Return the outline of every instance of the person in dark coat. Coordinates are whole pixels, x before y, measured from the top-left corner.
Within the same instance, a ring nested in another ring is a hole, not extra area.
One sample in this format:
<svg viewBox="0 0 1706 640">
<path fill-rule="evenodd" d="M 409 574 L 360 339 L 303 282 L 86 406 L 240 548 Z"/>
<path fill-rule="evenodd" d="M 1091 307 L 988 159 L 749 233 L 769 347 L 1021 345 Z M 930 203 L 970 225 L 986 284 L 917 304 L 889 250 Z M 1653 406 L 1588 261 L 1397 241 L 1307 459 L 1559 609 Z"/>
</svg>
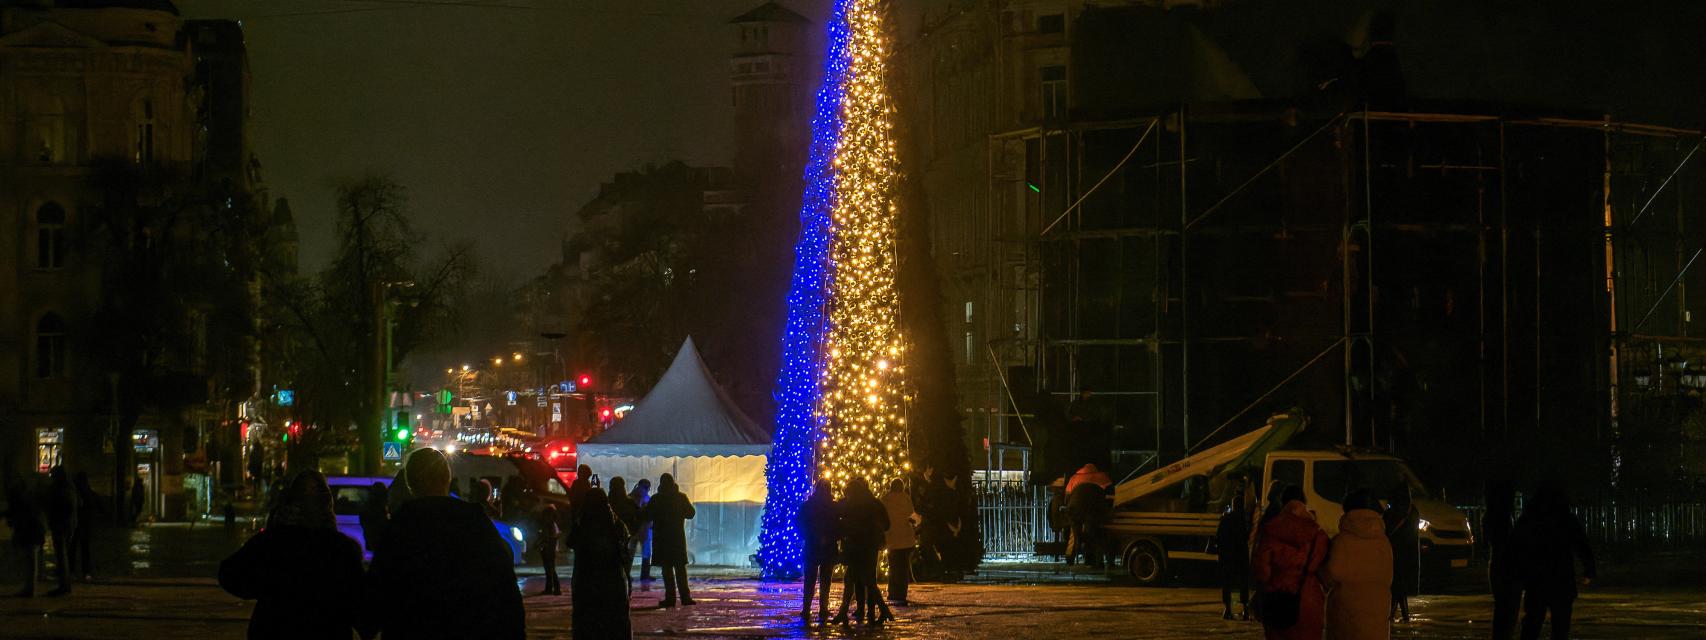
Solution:
<svg viewBox="0 0 1706 640">
<path fill-rule="evenodd" d="M 631 639 L 630 605 L 623 570 L 622 557 L 627 544 L 627 531 L 609 507 L 607 496 L 602 489 L 594 487 L 584 494 L 579 523 L 570 533 L 569 545 L 574 551 L 574 569 L 572 579 L 572 634 L 578 640 Z"/>
<path fill-rule="evenodd" d="M 1509 481 L 1500 479 L 1489 482 L 1485 492 L 1486 507 L 1482 517 L 1481 531 L 1488 546 L 1488 576 L 1493 599 L 1493 640 L 1509 640 L 1515 630 L 1522 593 L 1522 587 L 1517 575 L 1517 561 L 1509 544 L 1514 521 L 1514 489 Z"/>
<path fill-rule="evenodd" d="M 12 544 L 16 555 L 22 562 L 25 568 L 23 585 L 16 595 L 20 597 L 34 597 L 35 585 L 43 547 L 46 537 L 46 527 L 39 508 L 26 483 L 16 479 L 9 479 L 7 489 L 7 519 L 12 532 Z"/>
<path fill-rule="evenodd" d="M 561 595 L 560 580 L 557 570 L 557 555 L 561 532 L 558 522 L 559 515 L 554 505 L 547 505 L 540 511 L 535 539 L 544 571 L 545 584 L 540 595 Z"/>
<path fill-rule="evenodd" d="M 570 485 L 568 489 L 568 496 L 572 510 L 578 510 L 578 505 L 587 491 L 592 488 L 592 474 L 589 465 L 582 464 L 578 466 L 575 480 Z"/>
<path fill-rule="evenodd" d="M 77 494 L 63 466 L 54 466 L 49 473 L 49 483 L 43 495 L 41 504 L 53 545 L 53 553 L 58 586 L 46 595 L 52 596 L 66 595 L 71 591 L 70 560 L 71 540 L 76 530 L 79 510 Z"/>
<path fill-rule="evenodd" d="M 1264 619 L 1264 635 L 1267 640 L 1319 640 L 1324 635 L 1326 599 L 1319 573 L 1326 560 L 1330 541 L 1307 508 L 1301 487 L 1287 487 L 1284 492 L 1281 511 L 1261 524 L 1260 541 L 1251 560 L 1251 573 L 1265 602 L 1277 593 L 1296 594 L 1298 598 L 1298 617 L 1293 625 L 1281 628 L 1270 619 Z"/>
<path fill-rule="evenodd" d="M 1414 591 L 1419 579 L 1420 554 L 1418 525 L 1420 517 L 1412 499 L 1411 489 L 1407 483 L 1402 483 L 1392 491 L 1391 504 L 1383 515 L 1387 534 L 1392 551 L 1393 569 L 1391 588 L 1393 614 L 1406 623 L 1411 621 L 1408 598 Z"/>
<path fill-rule="evenodd" d="M 651 581 L 652 549 L 651 524 L 643 517 L 638 517 L 637 528 L 630 529 L 630 556 L 638 556 L 640 560 L 640 579 L 642 583 Z M 635 483 L 635 487 L 629 497 L 642 512 L 651 500 L 651 484 L 648 479 L 642 478 Z"/>
<path fill-rule="evenodd" d="M 146 489 L 141 478 L 138 474 L 134 479 L 131 488 L 130 503 L 131 514 L 130 522 L 135 523 L 140 522 L 144 515 L 147 503 L 146 496 Z M 282 479 L 282 466 L 275 472 Z M 275 482 L 276 485 L 282 482 Z"/>
<path fill-rule="evenodd" d="M 848 623 L 847 611 L 850 601 L 857 604 L 855 619 L 861 623 L 880 624 L 894 619 L 877 583 L 877 566 L 878 556 L 885 543 L 887 529 L 890 525 L 887 510 L 875 496 L 864 478 L 856 477 L 849 482 L 838 509 L 843 553 L 845 557 L 847 582 L 840 610 L 834 621 L 843 624 Z"/>
<path fill-rule="evenodd" d="M 802 536 L 804 569 L 803 596 L 801 619 L 809 621 L 814 592 L 817 592 L 819 603 L 819 624 L 825 623 L 828 617 L 831 581 L 837 563 L 838 545 L 841 536 L 839 528 L 837 509 L 830 483 L 820 478 L 815 485 L 812 493 L 799 509 L 797 524 Z"/>
<path fill-rule="evenodd" d="M 381 482 L 375 482 L 368 488 L 368 495 L 358 516 L 359 523 L 367 553 L 372 553 L 384 536 L 384 532 L 390 521 L 389 500 L 389 487 Z"/>
<path fill-rule="evenodd" d="M 1225 513 L 1221 516 L 1217 529 L 1218 564 L 1222 580 L 1223 619 L 1232 620 L 1231 596 L 1233 589 L 1238 591 L 1243 620 L 1249 619 L 1248 600 L 1249 566 L 1248 550 L 1249 528 L 1250 519 L 1244 508 L 1244 494 L 1241 488 L 1235 494 Z"/>
<path fill-rule="evenodd" d="M 653 561 L 662 570 L 665 584 L 665 596 L 659 605 L 666 608 L 676 606 L 676 592 L 680 591 L 680 603 L 684 605 L 695 605 L 688 587 L 686 567 L 689 559 L 686 545 L 684 521 L 695 517 L 696 511 L 690 500 L 681 492 L 672 475 L 665 472 L 660 478 L 657 494 L 653 496 L 642 512 L 642 518 L 652 523 L 652 531 L 654 538 Z"/>
<path fill-rule="evenodd" d="M 1524 640 L 1537 640 L 1548 612 L 1552 618 L 1551 637 L 1555 640 L 1566 640 L 1569 636 L 1573 604 L 1579 593 L 1576 565 L 1578 558 L 1582 565 L 1580 585 L 1590 584 L 1597 576 L 1595 560 L 1582 523 L 1570 510 L 1568 499 L 1560 486 L 1546 485 L 1539 488 L 1512 529 L 1509 545 L 1511 558 L 1517 561 L 1516 573 L 1525 594 L 1521 636 Z"/>
<path fill-rule="evenodd" d="M 640 507 L 631 496 L 626 493 L 626 480 L 618 475 L 610 480 L 608 498 L 612 513 L 623 526 L 630 538 L 636 536 L 640 530 Z M 632 570 L 634 558 L 635 543 L 631 541 L 624 545 L 622 560 L 623 574 L 629 596 L 632 596 Z"/>
<path fill-rule="evenodd" d="M 68 555 L 72 565 L 85 582 L 93 580 L 94 568 L 92 554 L 94 530 L 102 519 L 103 512 L 101 496 L 93 491 L 86 472 L 78 472 L 74 477 L 73 484 L 78 503 L 77 521 L 72 537 L 70 551 Z"/>
<path fill-rule="evenodd" d="M 413 496 L 396 510 L 370 566 L 368 600 L 380 615 L 379 624 L 386 640 L 485 638 L 517 640 L 525 636 L 525 615 L 509 547 L 480 505 L 449 497 L 451 474 L 447 458 L 435 449 L 420 449 L 411 453 L 405 466 L 406 487 Z"/>
<path fill-rule="evenodd" d="M 330 490 L 322 473 L 311 469 L 297 473 L 285 490 L 265 529 L 248 540 L 238 551 L 220 563 L 218 578 L 220 586 L 235 597 L 258 601 L 251 615 L 247 636 L 251 639 L 348 639 L 353 629 L 364 638 L 371 638 L 376 630 L 362 612 L 362 552 L 357 542 L 337 531 Z"/>
</svg>

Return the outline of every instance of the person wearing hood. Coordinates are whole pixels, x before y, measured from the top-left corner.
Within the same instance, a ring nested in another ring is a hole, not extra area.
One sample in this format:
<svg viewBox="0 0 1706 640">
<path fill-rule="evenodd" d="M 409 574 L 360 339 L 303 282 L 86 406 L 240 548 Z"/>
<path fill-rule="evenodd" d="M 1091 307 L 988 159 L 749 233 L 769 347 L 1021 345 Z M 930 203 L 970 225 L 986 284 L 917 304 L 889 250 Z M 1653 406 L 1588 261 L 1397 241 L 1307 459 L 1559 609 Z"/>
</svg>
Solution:
<svg viewBox="0 0 1706 640">
<path fill-rule="evenodd" d="M 450 497 L 451 472 L 448 459 L 437 450 L 426 448 L 411 452 L 404 469 L 408 492 L 414 496 L 397 508 L 370 565 L 368 602 L 380 613 L 379 624 L 386 640 L 410 640 L 420 638 L 484 638 L 519 640 L 525 636 L 525 614 L 509 547 L 479 504 Z"/>
<path fill-rule="evenodd" d="M 571 586 L 572 606 L 572 636 L 577 640 L 627 639 L 632 637 L 629 599 L 623 574 L 622 556 L 626 547 L 627 530 L 611 510 L 604 489 L 593 487 L 583 494 L 577 525 L 571 531 L 568 542 L 574 553 L 574 567 Z"/>
<path fill-rule="evenodd" d="M 1323 634 L 1325 599 L 1319 572 L 1326 559 L 1330 542 L 1306 506 L 1302 488 L 1289 485 L 1281 496 L 1283 507 L 1279 513 L 1262 524 L 1252 563 L 1252 576 L 1259 588 L 1260 614 L 1267 640 L 1319 640 Z M 1288 623 L 1280 602 L 1295 601 L 1295 616 Z"/>
<path fill-rule="evenodd" d="M 222 589 L 239 598 L 257 601 L 248 626 L 247 638 L 311 639 L 316 638 L 347 640 L 354 629 L 364 638 L 371 638 L 377 630 L 362 615 L 362 550 L 357 542 L 337 531 L 331 493 L 324 475 L 312 469 L 299 472 L 281 493 L 279 503 L 268 520 L 267 527 L 247 541 L 239 550 L 219 564 L 218 581 Z"/>
<path fill-rule="evenodd" d="M 889 579 L 889 600 L 903 607 L 907 604 L 908 587 L 911 581 L 911 556 L 917 545 L 916 523 L 919 518 L 903 480 L 895 479 L 890 483 L 889 490 L 882 499 L 890 524 L 886 534 L 887 568 Z"/>
<path fill-rule="evenodd" d="M 674 607 L 677 602 L 676 596 L 679 591 L 681 604 L 690 606 L 696 604 L 690 594 L 686 567 L 689 559 L 685 537 L 685 520 L 694 518 L 697 512 L 688 497 L 681 492 L 672 474 L 661 474 L 657 493 L 643 509 L 642 517 L 653 524 L 654 546 L 654 562 L 662 569 L 665 585 L 665 595 L 659 606 L 665 608 Z"/>
<path fill-rule="evenodd" d="M 1343 503 L 1344 514 L 1339 520 L 1339 533 L 1332 539 L 1326 564 L 1321 571 L 1321 579 L 1328 589 L 1326 631 L 1328 640 L 1384 640 L 1390 637 L 1389 599 L 1392 576 L 1392 552 L 1378 504 L 1367 491 L 1359 490 L 1346 497 Z"/>
<path fill-rule="evenodd" d="M 643 513 L 651 498 L 651 483 L 648 479 L 642 478 L 635 482 L 635 488 L 629 493 L 629 497 L 640 510 L 636 527 L 631 529 L 630 542 L 630 558 L 637 555 L 640 559 L 640 580 L 644 583 L 654 580 L 651 573 L 653 549 L 651 523 L 644 518 Z"/>
<path fill-rule="evenodd" d="M 1563 640 L 1569 637 L 1574 600 L 1579 596 L 1576 560 L 1582 563 L 1580 585 L 1589 585 L 1597 576 L 1595 560 L 1582 522 L 1571 512 L 1567 496 L 1559 485 L 1547 484 L 1539 488 L 1516 522 L 1507 545 L 1518 564 L 1516 571 L 1524 596 L 1521 636 L 1524 640 L 1537 640 L 1547 614 L 1552 617 L 1551 638 Z"/>
</svg>

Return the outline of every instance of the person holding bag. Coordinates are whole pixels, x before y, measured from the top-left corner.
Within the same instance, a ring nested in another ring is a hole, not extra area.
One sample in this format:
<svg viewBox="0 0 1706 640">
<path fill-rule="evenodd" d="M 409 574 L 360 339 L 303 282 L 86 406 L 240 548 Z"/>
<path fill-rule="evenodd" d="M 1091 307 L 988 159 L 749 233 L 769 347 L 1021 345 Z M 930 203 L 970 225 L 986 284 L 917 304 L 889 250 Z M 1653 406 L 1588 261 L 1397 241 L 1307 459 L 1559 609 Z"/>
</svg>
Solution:
<svg viewBox="0 0 1706 640">
<path fill-rule="evenodd" d="M 1259 588 L 1257 613 L 1263 624 L 1267 640 L 1319 640 L 1323 635 L 1325 612 L 1325 596 L 1318 573 L 1325 562 L 1330 541 L 1306 507 L 1301 487 L 1288 487 L 1282 495 L 1282 512 L 1261 524 L 1260 539 L 1251 562 L 1252 575 Z"/>
</svg>

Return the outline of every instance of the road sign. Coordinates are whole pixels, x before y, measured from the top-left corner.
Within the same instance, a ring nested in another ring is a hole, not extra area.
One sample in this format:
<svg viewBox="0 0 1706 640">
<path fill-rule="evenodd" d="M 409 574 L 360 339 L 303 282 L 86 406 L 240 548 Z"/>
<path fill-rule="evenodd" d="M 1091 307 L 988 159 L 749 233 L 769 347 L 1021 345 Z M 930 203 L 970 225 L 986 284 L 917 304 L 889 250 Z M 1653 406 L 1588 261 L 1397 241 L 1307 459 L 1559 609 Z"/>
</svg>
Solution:
<svg viewBox="0 0 1706 640">
<path fill-rule="evenodd" d="M 382 443 L 382 458 L 386 461 L 401 461 L 403 450 L 402 443 L 394 441 L 387 441 Z"/>
<path fill-rule="evenodd" d="M 546 407 L 548 402 L 547 401 L 548 395 L 545 387 L 541 387 L 537 389 L 536 401 L 537 407 L 542 408 Z"/>
<path fill-rule="evenodd" d="M 516 406 L 518 393 L 515 391 L 506 391 L 506 406 Z"/>
</svg>

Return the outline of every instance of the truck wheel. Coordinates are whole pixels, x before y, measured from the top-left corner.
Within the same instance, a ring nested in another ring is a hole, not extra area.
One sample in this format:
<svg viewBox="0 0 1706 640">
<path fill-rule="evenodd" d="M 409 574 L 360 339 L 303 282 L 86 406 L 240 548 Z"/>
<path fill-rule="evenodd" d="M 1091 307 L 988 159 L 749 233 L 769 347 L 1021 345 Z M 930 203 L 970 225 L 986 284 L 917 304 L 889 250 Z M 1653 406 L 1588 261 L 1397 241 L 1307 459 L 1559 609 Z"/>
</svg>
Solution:
<svg viewBox="0 0 1706 640">
<path fill-rule="evenodd" d="M 1166 557 L 1164 552 L 1152 542 L 1141 541 L 1129 546 L 1124 556 L 1126 567 L 1139 586 L 1153 587 L 1163 585 L 1166 580 Z"/>
</svg>

